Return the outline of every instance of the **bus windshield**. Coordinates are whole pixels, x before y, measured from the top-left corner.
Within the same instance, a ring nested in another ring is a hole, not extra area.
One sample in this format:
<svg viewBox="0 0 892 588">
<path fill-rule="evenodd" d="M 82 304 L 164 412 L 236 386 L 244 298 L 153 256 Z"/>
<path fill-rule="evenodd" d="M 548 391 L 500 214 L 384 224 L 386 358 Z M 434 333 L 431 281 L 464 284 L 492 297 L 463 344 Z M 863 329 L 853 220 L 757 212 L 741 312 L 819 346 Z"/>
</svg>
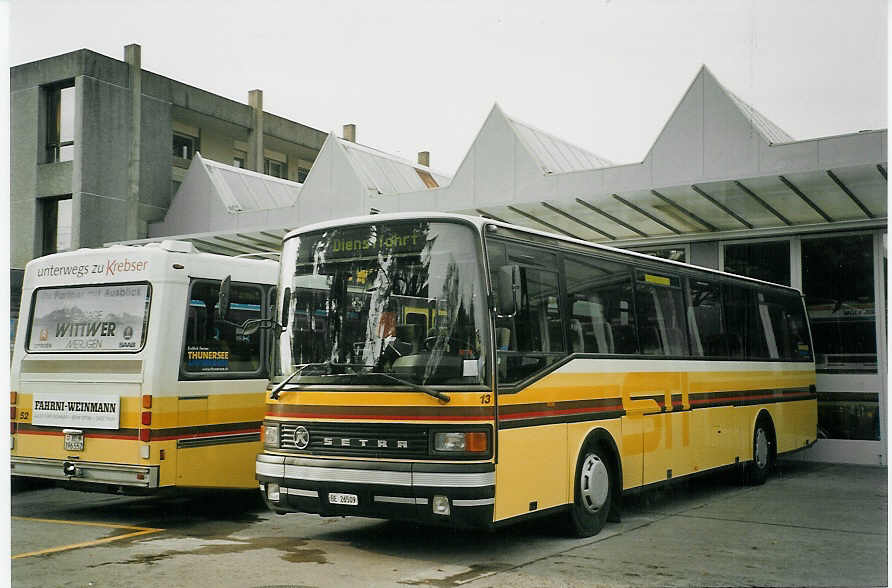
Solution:
<svg viewBox="0 0 892 588">
<path fill-rule="evenodd" d="M 294 381 L 301 384 L 348 384 L 393 385 L 395 377 L 413 384 L 481 384 L 486 380 L 485 305 L 478 240 L 470 227 L 454 223 L 417 221 L 382 223 L 331 229 L 302 235 L 285 242 L 283 263 L 294 263 L 294 274 L 281 286 L 291 289 L 289 321 L 280 341 L 280 363 L 284 377 L 307 365 Z"/>
</svg>

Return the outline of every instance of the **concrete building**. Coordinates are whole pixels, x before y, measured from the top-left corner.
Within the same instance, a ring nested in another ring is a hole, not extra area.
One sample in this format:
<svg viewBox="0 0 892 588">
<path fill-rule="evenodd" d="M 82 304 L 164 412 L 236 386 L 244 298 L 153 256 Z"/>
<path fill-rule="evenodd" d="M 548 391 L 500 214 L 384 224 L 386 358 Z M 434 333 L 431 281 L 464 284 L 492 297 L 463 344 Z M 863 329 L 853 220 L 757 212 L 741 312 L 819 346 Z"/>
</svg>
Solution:
<svg viewBox="0 0 892 588">
<path fill-rule="evenodd" d="M 172 198 L 186 174 L 191 158 L 200 151 L 204 158 L 297 182 L 303 181 L 326 138 L 326 133 L 263 111 L 262 91 L 251 90 L 246 105 L 142 69 L 140 45 L 127 45 L 123 62 L 85 49 L 10 68 L 11 143 L 11 268 L 21 268 L 32 258 L 60 250 L 100 246 L 105 242 L 146 237 L 149 224 L 164 219 Z"/>
</svg>

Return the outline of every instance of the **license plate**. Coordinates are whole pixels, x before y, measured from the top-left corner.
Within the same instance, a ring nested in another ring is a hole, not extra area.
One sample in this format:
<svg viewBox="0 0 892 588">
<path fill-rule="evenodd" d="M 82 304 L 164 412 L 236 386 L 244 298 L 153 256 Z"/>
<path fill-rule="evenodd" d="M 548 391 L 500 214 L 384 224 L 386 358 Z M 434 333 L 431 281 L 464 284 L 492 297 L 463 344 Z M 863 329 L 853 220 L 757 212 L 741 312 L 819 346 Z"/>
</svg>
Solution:
<svg viewBox="0 0 892 588">
<path fill-rule="evenodd" d="M 64 433 L 64 449 L 67 451 L 84 451 L 84 438 L 83 433 Z"/>
<path fill-rule="evenodd" d="M 354 494 L 336 493 L 328 493 L 328 499 L 330 504 L 347 505 L 355 506 L 358 505 L 358 496 Z"/>
</svg>

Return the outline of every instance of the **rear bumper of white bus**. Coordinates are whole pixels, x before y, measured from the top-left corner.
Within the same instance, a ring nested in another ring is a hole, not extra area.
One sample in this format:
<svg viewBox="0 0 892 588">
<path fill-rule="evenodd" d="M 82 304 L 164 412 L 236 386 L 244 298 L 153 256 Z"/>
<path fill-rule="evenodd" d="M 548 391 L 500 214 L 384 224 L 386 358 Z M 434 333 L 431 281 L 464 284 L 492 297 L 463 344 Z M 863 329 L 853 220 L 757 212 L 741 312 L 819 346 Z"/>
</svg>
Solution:
<svg viewBox="0 0 892 588">
<path fill-rule="evenodd" d="M 306 512 L 329 516 L 356 516 L 407 520 L 465 527 L 487 527 L 493 523 L 495 472 L 493 463 L 444 464 L 429 462 L 390 462 L 292 457 L 262 453 L 256 457 L 256 476 L 268 506 L 277 513 Z"/>
<path fill-rule="evenodd" d="M 11 461 L 11 475 L 16 476 L 57 480 L 79 485 L 107 485 L 115 487 L 128 487 L 150 489 L 158 487 L 159 475 L 159 466 L 143 466 L 135 465 L 38 458 L 12 456 Z"/>
</svg>

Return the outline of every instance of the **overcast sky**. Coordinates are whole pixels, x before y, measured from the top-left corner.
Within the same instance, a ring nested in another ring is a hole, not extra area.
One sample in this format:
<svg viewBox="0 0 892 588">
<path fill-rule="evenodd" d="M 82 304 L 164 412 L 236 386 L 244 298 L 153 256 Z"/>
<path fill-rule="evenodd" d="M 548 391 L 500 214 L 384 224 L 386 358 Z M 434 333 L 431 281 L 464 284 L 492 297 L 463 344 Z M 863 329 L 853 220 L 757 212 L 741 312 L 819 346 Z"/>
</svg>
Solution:
<svg viewBox="0 0 892 588">
<path fill-rule="evenodd" d="M 700 67 L 705 63 L 723 84 L 797 139 L 887 127 L 887 2 L 883 0 L 751 0 L 739 1 L 521 0 L 457 2 L 421 0 L 293 1 L 154 0 L 147 2 L 116 0 L 12 0 L 9 6 L 9 62 L 13 66 L 85 47 L 121 60 L 126 43 L 141 44 L 143 68 L 245 103 L 250 89 L 263 89 L 265 110 L 324 131 L 339 131 L 344 123 L 356 123 L 358 142 L 414 160 L 418 150 L 431 150 L 431 167 L 451 174 L 455 171 L 495 101 L 510 115 L 618 163 L 641 161 Z"/>
</svg>

